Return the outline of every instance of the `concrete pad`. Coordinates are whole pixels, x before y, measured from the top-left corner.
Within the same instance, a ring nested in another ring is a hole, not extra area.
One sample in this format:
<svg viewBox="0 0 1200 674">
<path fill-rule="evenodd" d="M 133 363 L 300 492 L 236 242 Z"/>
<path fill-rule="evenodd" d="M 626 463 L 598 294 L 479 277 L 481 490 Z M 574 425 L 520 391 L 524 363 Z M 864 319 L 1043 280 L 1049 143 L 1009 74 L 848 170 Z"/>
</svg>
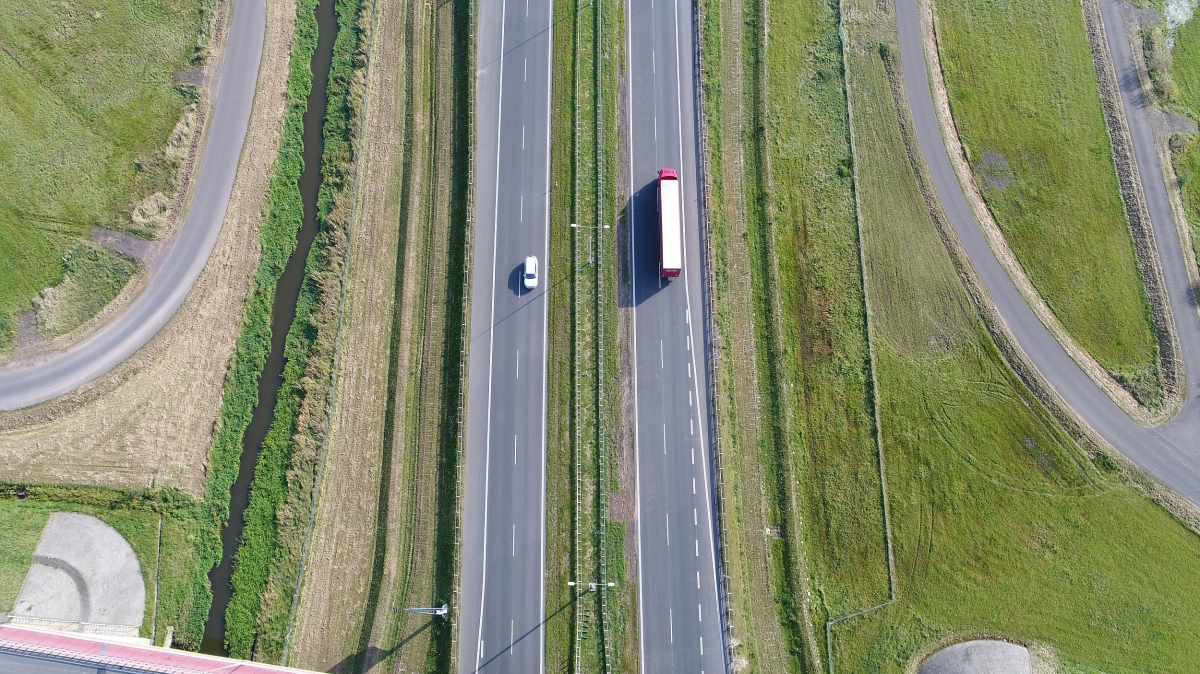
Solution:
<svg viewBox="0 0 1200 674">
<path fill-rule="evenodd" d="M 136 628 L 141 626 L 145 608 L 145 588 L 139 562 L 128 542 L 112 527 L 95 517 L 78 513 L 54 513 L 49 518 L 33 556 L 34 561 L 17 601 L 13 617 L 126 626 Z"/>
<path fill-rule="evenodd" d="M 82 610 L 79 591 L 74 579 L 68 574 L 60 569 L 34 562 L 29 571 L 14 610 L 14 615 L 23 617 L 56 616 L 73 616 L 72 620 L 82 621 L 87 617 Z"/>
<path fill-rule="evenodd" d="M 919 668 L 919 674 L 1032 674 L 1032 661 L 1028 649 L 1019 645 L 997 640 L 975 640 L 960 643 L 949 646 L 937 652 L 924 661 Z"/>
</svg>

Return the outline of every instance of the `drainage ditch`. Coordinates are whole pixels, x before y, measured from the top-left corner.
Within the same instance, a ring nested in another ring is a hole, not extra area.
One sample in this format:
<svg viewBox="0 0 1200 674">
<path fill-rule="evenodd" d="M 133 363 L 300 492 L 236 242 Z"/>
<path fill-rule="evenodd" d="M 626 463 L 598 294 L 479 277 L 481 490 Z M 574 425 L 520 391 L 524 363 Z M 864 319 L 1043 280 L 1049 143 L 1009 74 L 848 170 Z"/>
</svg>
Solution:
<svg viewBox="0 0 1200 674">
<path fill-rule="evenodd" d="M 214 598 L 205 627 L 201 653 L 227 656 L 224 639 L 226 629 L 225 614 L 232 595 L 231 579 L 233 558 L 240 542 L 252 479 L 263 441 L 271 425 L 283 373 L 285 339 L 295 317 L 299 293 L 304 279 L 305 265 L 313 241 L 318 231 L 317 216 L 317 196 L 321 181 L 321 161 L 324 149 L 323 129 L 327 106 L 326 87 L 331 66 L 333 46 L 338 27 L 334 10 L 334 0 L 320 0 L 315 12 L 318 28 L 318 40 L 311 62 L 313 80 L 303 120 L 303 169 L 299 182 L 303 211 L 302 225 L 297 234 L 297 244 L 277 285 L 272 314 L 272 332 L 270 352 L 259 380 L 258 401 L 243 437 L 243 446 L 238 477 L 231 490 L 230 519 L 221 536 L 223 549 L 221 562 L 209 575 Z"/>
</svg>

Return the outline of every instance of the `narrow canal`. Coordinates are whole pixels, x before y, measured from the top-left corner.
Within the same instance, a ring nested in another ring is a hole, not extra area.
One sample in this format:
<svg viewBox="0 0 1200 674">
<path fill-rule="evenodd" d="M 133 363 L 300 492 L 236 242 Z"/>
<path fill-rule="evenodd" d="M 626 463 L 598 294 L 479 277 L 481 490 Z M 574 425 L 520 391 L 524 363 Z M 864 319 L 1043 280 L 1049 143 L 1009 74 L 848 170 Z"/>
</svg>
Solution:
<svg viewBox="0 0 1200 674">
<path fill-rule="evenodd" d="M 303 121 L 303 168 L 299 183 L 303 207 L 302 224 L 297 236 L 297 246 L 290 258 L 278 283 L 273 307 L 271 349 L 259 382 L 258 401 L 243 437 L 243 451 L 237 480 L 231 489 L 230 519 L 222 534 L 222 561 L 209 575 L 214 598 L 206 624 L 201 653 L 227 656 L 224 639 L 226 629 L 225 614 L 232 592 L 230 583 L 233 559 L 245 524 L 244 515 L 248 502 L 250 486 L 262 443 L 270 427 L 282 379 L 285 337 L 295 317 L 299 292 L 304 278 L 305 263 L 317 231 L 317 196 L 321 181 L 321 160 L 324 149 L 323 129 L 327 105 L 326 87 L 331 65 L 333 46 L 338 27 L 334 10 L 334 0 L 320 0 L 315 12 L 318 28 L 318 42 L 311 61 L 313 80 Z"/>
</svg>

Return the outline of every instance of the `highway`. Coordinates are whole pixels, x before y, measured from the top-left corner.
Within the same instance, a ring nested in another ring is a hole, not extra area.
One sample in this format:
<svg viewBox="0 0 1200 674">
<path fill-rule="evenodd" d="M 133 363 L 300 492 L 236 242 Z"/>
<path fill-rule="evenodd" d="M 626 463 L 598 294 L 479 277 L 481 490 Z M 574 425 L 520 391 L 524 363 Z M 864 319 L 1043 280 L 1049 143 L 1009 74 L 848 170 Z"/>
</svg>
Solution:
<svg viewBox="0 0 1200 674">
<path fill-rule="evenodd" d="M 693 8 L 690 0 L 628 0 L 626 5 L 630 187 L 630 249 L 632 257 L 632 333 L 638 549 L 640 671 L 650 673 L 718 674 L 725 671 L 714 535 L 712 460 L 709 444 L 709 396 L 698 199 L 700 186 L 694 84 Z M 683 195 L 684 262 L 681 277 L 660 279 L 656 173 L 665 166 L 678 169 Z"/>
<path fill-rule="evenodd" d="M 1176 231 L 1147 112 L 1117 0 L 1100 0 L 1106 33 L 1120 88 L 1171 306 L 1182 348 L 1188 388 L 1186 401 L 1180 413 L 1169 423 L 1147 429 L 1128 418 L 1081 370 L 1034 315 L 996 259 L 966 201 L 952 169 L 935 114 L 922 44 L 917 0 L 898 0 L 896 4 L 905 86 L 921 151 L 930 170 L 938 197 L 971 262 L 1009 329 L 1033 364 L 1082 419 L 1116 449 L 1190 501 L 1200 505 L 1200 405 L 1200 326 L 1184 263 L 1184 253 Z"/>
<path fill-rule="evenodd" d="M 552 0 L 480 0 L 477 21 L 475 200 L 471 271 L 468 382 L 459 625 L 459 671 L 531 674 L 544 671 L 544 623 L 547 289 L 554 278 L 548 266 L 549 236 L 549 149 Z M 539 284 L 535 290 L 524 290 L 518 271 L 527 255 L 539 257 Z"/>
<path fill-rule="evenodd" d="M 149 277 L 146 288 L 119 315 L 70 349 L 0 367 L 0 409 L 19 409 L 65 394 L 99 377 L 133 354 L 162 328 L 181 305 L 206 264 L 222 226 L 235 177 L 252 106 L 265 33 L 265 0 L 238 0 L 233 5 L 227 44 L 222 60 L 213 81 L 214 101 L 204 146 L 194 185 L 194 195 L 184 224 L 149 263 Z"/>
</svg>

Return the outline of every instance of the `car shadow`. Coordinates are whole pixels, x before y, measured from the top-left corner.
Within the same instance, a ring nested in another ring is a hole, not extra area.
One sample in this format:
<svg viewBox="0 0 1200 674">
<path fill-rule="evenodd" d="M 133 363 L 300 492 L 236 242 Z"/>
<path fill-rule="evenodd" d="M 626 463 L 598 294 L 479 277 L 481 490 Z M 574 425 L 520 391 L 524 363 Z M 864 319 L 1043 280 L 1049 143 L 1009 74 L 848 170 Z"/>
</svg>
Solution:
<svg viewBox="0 0 1200 674">
<path fill-rule="evenodd" d="M 525 289 L 522 282 L 523 268 L 523 262 L 511 270 L 508 281 L 508 289 L 515 295 L 519 297 L 538 291 L 538 288 L 530 289 Z"/>
</svg>

